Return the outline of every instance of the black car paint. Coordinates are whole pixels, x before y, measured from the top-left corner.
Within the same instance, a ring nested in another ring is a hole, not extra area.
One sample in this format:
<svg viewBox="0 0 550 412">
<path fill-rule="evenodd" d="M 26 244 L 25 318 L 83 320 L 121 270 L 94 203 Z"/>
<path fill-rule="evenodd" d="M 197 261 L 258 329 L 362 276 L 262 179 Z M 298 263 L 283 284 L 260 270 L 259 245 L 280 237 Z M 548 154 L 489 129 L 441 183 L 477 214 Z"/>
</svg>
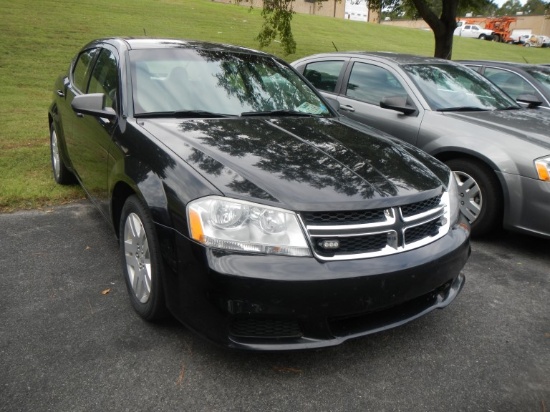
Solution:
<svg viewBox="0 0 550 412">
<path fill-rule="evenodd" d="M 117 117 L 111 120 L 70 112 L 70 102 L 80 91 L 72 89 L 67 77 L 60 77 L 56 90 L 64 90 L 64 97 L 57 96 L 50 109 L 50 120 L 61 139 L 60 149 L 63 161 L 79 180 L 90 198 L 118 230 L 120 210 L 127 195 L 137 194 L 151 210 L 162 252 L 168 308 L 182 322 L 213 341 L 234 347 L 252 349 L 292 349 L 334 345 L 348 338 L 368 334 L 405 322 L 452 300 L 407 317 L 403 315 L 390 325 L 372 327 L 362 332 L 331 338 L 327 324 L 306 333 L 303 338 L 270 343 L 251 340 L 236 341 L 228 338 L 229 319 L 245 316 L 279 319 L 290 313 L 301 319 L 313 316 L 319 325 L 329 321 L 322 316 L 350 316 L 394 306 L 444 285 L 449 296 L 451 284 L 455 280 L 454 298 L 464 283 L 459 274 L 470 253 L 467 227 L 463 220 L 443 238 L 423 248 L 382 258 L 355 261 L 321 262 L 313 258 L 304 258 L 256 255 L 209 249 L 190 240 L 185 209 L 189 201 L 210 195 L 225 195 L 300 211 L 387 207 L 426 199 L 443 190 L 448 171 L 443 165 L 412 146 L 392 143 L 395 139 L 352 121 L 335 117 L 324 119 L 311 118 L 181 119 L 134 119 L 132 115 L 129 69 L 125 62 L 128 45 L 124 40 L 107 40 L 92 43 L 86 47 L 116 47 L 121 67 Z M 94 132 L 84 144 L 93 145 L 84 170 L 78 167 L 63 139 L 75 131 L 67 131 L 62 116 L 74 116 L 71 120 L 87 124 Z M 235 145 L 242 133 L 258 139 L 254 144 Z M 353 295 L 340 296 L 338 290 L 343 290 L 354 291 Z M 374 287 L 385 292 L 379 296 L 368 291 Z M 229 46 L 228 51 L 251 52 Z M 378 156 L 381 149 L 387 156 Z M 303 169 L 304 161 L 311 167 Z M 420 274 L 428 275 L 422 282 Z"/>
</svg>

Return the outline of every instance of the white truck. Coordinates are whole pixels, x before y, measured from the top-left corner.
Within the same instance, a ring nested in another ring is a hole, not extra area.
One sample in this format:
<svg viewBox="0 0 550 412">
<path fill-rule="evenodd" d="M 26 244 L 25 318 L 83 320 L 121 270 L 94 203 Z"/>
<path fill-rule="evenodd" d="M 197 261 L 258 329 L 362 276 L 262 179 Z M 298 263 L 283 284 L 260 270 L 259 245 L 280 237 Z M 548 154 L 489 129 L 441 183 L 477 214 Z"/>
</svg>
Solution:
<svg viewBox="0 0 550 412">
<path fill-rule="evenodd" d="M 461 21 L 457 22 L 457 27 L 454 32 L 454 35 L 458 36 L 474 38 L 489 40 L 493 40 L 494 36 L 494 32 L 488 29 L 481 28 L 479 25 L 471 24 L 466 24 Z"/>
</svg>

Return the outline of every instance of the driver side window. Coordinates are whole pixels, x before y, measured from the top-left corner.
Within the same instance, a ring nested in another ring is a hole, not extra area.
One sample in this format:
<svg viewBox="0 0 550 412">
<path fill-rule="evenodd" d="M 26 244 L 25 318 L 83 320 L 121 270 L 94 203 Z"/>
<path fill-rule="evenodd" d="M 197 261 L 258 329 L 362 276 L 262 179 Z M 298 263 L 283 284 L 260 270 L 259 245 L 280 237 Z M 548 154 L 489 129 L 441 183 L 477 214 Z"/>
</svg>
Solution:
<svg viewBox="0 0 550 412">
<path fill-rule="evenodd" d="M 116 104 L 119 82 L 117 61 L 113 53 L 106 49 L 102 49 L 101 52 L 93 69 L 88 88 L 88 93 L 105 93 L 105 106 L 116 108 Z"/>
<path fill-rule="evenodd" d="M 89 76 L 90 71 L 95 57 L 99 49 L 89 49 L 80 54 L 74 66 L 72 74 L 72 83 L 81 93 L 85 93 L 87 88 Z"/>
<path fill-rule="evenodd" d="M 356 62 L 353 66 L 346 89 L 346 96 L 358 100 L 375 105 L 379 105 L 381 100 L 386 97 L 394 97 L 398 96 L 407 98 L 408 94 L 397 78 L 390 72 L 384 68 L 370 64 Z"/>
<path fill-rule="evenodd" d="M 516 99 L 522 94 L 531 94 L 536 95 L 536 90 L 524 79 L 515 73 L 496 68 L 487 67 L 485 70 L 484 75 L 514 99 Z"/>
</svg>

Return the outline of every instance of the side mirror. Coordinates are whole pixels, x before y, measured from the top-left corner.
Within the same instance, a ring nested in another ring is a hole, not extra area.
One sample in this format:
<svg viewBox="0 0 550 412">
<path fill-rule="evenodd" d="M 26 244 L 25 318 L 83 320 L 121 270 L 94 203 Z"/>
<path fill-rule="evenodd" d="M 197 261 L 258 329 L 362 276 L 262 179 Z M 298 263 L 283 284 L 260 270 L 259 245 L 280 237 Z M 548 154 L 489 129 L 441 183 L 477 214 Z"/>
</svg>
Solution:
<svg viewBox="0 0 550 412">
<path fill-rule="evenodd" d="M 528 109 L 529 108 L 535 108 L 541 105 L 542 103 L 535 95 L 531 94 L 520 94 L 516 99 L 518 102 L 527 104 Z"/>
<path fill-rule="evenodd" d="M 95 93 L 91 94 L 85 94 L 77 96 L 76 95 L 71 104 L 72 107 L 75 112 L 100 117 L 111 119 L 115 118 L 116 114 L 115 110 L 109 107 L 105 107 L 105 94 L 101 93 Z"/>
<path fill-rule="evenodd" d="M 383 98 L 380 102 L 380 107 L 386 109 L 394 110 L 402 113 L 405 115 L 411 115 L 416 113 L 417 111 L 415 107 L 407 103 L 407 96 L 393 96 L 391 97 L 387 97 Z"/>
</svg>

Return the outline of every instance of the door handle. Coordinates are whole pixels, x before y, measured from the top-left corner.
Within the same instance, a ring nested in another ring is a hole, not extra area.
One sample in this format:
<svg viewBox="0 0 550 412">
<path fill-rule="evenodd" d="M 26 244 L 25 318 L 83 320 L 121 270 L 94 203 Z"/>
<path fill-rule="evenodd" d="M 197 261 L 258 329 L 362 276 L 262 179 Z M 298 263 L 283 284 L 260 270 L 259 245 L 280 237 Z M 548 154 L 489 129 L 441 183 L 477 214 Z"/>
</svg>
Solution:
<svg viewBox="0 0 550 412">
<path fill-rule="evenodd" d="M 341 110 L 351 112 L 355 112 L 355 109 L 350 105 L 341 105 L 340 108 Z"/>
<path fill-rule="evenodd" d="M 57 90 L 57 94 L 58 96 L 63 97 L 65 96 L 62 90 Z"/>
</svg>

